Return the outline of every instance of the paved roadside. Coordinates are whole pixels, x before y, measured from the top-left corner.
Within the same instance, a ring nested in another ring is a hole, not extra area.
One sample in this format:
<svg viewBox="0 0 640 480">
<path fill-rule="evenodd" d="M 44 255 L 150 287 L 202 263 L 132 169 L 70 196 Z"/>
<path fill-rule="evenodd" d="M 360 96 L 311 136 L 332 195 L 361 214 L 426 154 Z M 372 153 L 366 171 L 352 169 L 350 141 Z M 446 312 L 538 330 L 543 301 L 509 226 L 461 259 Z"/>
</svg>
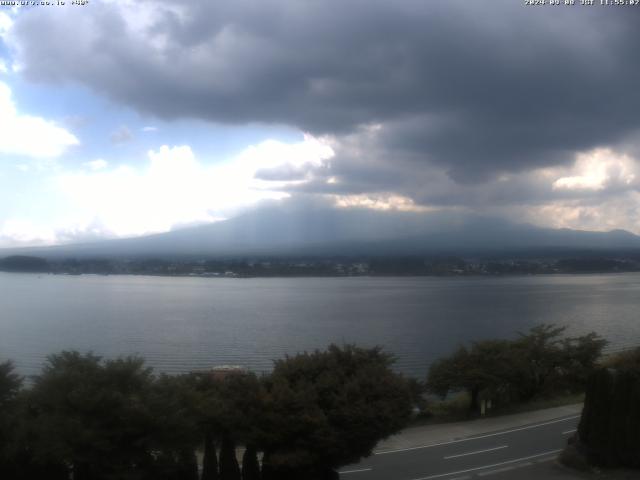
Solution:
<svg viewBox="0 0 640 480">
<path fill-rule="evenodd" d="M 527 412 L 460 422 L 430 425 L 408 428 L 378 444 L 375 450 L 376 453 L 381 452 L 411 448 L 442 443 L 504 430 L 510 430 L 527 425 L 542 423 L 565 417 L 580 415 L 582 410 L 582 403 Z"/>
<path fill-rule="evenodd" d="M 340 472 L 340 477 L 349 480 L 480 480 L 555 480 L 640 480 L 640 471 L 625 470 L 580 472 L 565 467 L 556 460 L 569 438 L 576 430 L 583 404 L 576 404 L 535 411 L 469 421 L 409 428 L 379 444 L 372 456 L 356 464 L 344 467 Z"/>
<path fill-rule="evenodd" d="M 542 464 L 553 465 L 557 456 L 565 446 L 568 438 L 576 430 L 582 408 L 580 404 L 469 421 L 409 428 L 379 444 L 373 455 L 356 464 L 349 465 L 340 470 L 340 478 L 359 480 L 466 480 L 504 474 L 517 478 L 528 468 L 536 468 Z"/>
<path fill-rule="evenodd" d="M 487 477 L 486 480 L 636 480 L 640 479 L 640 472 L 627 470 L 616 470 L 603 472 L 585 473 L 574 471 L 559 464 L 556 459 L 546 459 L 545 461 L 537 462 L 529 462 L 510 469 L 503 469 L 490 472 L 486 472 L 476 476 L 461 477 L 455 480 L 473 480 Z"/>
</svg>

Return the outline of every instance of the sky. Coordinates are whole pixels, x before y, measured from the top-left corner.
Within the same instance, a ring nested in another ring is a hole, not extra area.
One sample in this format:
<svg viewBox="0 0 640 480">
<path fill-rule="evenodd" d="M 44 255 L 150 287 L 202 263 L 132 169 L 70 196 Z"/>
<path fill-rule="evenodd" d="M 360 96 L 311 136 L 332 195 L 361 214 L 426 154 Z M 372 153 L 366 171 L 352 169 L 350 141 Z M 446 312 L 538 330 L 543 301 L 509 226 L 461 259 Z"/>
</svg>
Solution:
<svg viewBox="0 0 640 480">
<path fill-rule="evenodd" d="M 329 208 L 479 214 L 543 226 L 596 230 L 626 229 L 640 235 L 640 6 L 529 5 L 517 0 L 447 1 L 401 0 L 242 0 L 209 2 L 170 0 L 90 0 L 84 5 L 55 2 L 50 5 L 0 6 L 0 247 L 55 244 L 142 235 L 223 220 L 266 203 L 326 204 Z"/>
</svg>

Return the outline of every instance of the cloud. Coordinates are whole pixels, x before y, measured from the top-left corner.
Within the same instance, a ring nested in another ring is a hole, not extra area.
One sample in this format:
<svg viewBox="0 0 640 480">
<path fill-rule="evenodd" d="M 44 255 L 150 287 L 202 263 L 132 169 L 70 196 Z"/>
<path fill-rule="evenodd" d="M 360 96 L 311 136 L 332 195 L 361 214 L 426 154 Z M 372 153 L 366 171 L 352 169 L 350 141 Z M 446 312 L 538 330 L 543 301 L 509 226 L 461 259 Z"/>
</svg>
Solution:
<svg viewBox="0 0 640 480">
<path fill-rule="evenodd" d="M 589 202 L 582 199 L 556 201 L 534 207 L 515 209 L 510 212 L 511 218 L 520 221 L 527 221 L 556 228 L 569 228 L 583 230 L 606 231 L 617 229 L 624 229 L 640 235 L 640 193 L 636 190 L 630 190 L 617 195 L 601 198 L 593 202 Z"/>
<path fill-rule="evenodd" d="M 328 165 L 308 169 L 306 182 L 286 186 L 285 191 L 294 194 L 316 195 L 331 198 L 335 205 L 341 207 L 423 211 L 450 210 L 507 218 L 517 222 L 528 222 L 541 225 L 601 230 L 616 228 L 626 229 L 640 234 L 638 215 L 640 211 L 640 161 L 633 151 L 608 148 L 596 148 L 575 154 L 571 164 L 536 168 L 529 170 L 495 175 L 482 182 L 457 182 L 448 175 L 444 166 L 426 165 L 419 169 L 409 160 L 398 159 L 393 165 L 385 161 L 387 151 L 376 149 L 378 129 L 373 128 L 353 135 L 348 139 L 329 143 L 336 154 Z"/>
<path fill-rule="evenodd" d="M 637 179 L 638 165 L 629 155 L 617 155 L 609 149 L 594 149 L 596 150 L 578 155 L 574 169 L 571 175 L 561 177 L 554 181 L 553 188 L 559 190 L 603 190 L 607 188 L 639 186 Z"/>
<path fill-rule="evenodd" d="M 103 159 L 98 159 L 90 161 L 84 163 L 84 165 L 88 168 L 93 171 L 103 170 L 109 166 L 107 165 L 109 165 L 107 161 Z"/>
<path fill-rule="evenodd" d="M 291 182 L 286 180 L 273 181 L 256 178 L 256 172 L 264 167 L 277 168 L 287 165 L 302 167 L 306 165 L 318 165 L 330 159 L 333 151 L 320 140 L 307 136 L 301 142 L 287 144 L 273 140 L 268 140 L 249 147 L 222 164 L 208 165 L 196 157 L 189 146 L 164 146 L 148 152 L 146 166 L 139 168 L 123 165 L 110 168 L 103 160 L 87 162 L 90 171 L 64 172 L 54 180 L 57 193 L 70 201 L 75 207 L 73 218 L 66 219 L 55 229 L 59 232 L 74 232 L 75 237 L 84 232 L 99 232 L 108 237 L 121 237 L 168 231 L 177 226 L 217 221 L 264 200 L 285 198 L 289 196 L 284 190 Z"/>
<path fill-rule="evenodd" d="M 409 198 L 397 195 L 337 195 L 328 197 L 333 198 L 335 206 L 339 208 L 362 208 L 374 210 L 387 211 L 424 212 L 432 211 L 436 209 L 423 206 L 416 205 L 414 201 Z"/>
<path fill-rule="evenodd" d="M 13 21 L 11 17 L 7 14 L 3 12 L 0 12 L 0 38 L 1 38 L 7 34 L 10 30 L 13 25 Z"/>
<path fill-rule="evenodd" d="M 583 7 L 527 9 L 509 0 L 490 3 L 404 1 L 401 6 L 384 0 L 307 2 L 302 5 L 296 0 L 237 1 L 233 3 L 144 1 L 97 2 L 90 8 L 53 13 L 35 8 L 20 15 L 11 29 L 10 42 L 27 78 L 40 81 L 81 83 L 125 105 L 166 119 L 195 118 L 234 124 L 261 122 L 292 125 L 315 135 L 348 135 L 367 125 L 383 125 L 380 142 L 390 154 L 384 160 L 393 165 L 399 158 L 414 161 L 416 170 L 426 163 L 439 165 L 458 182 L 480 182 L 497 174 L 572 163 L 575 153 L 624 141 L 640 124 L 637 114 L 640 104 L 634 79 L 640 74 L 640 64 L 635 47 L 640 39 L 635 11 Z M 60 39 L 56 42 L 40 42 L 41 37 Z"/>
<path fill-rule="evenodd" d="M 227 216 L 234 208 L 274 196 L 320 197 L 344 208 L 408 210 L 455 209 L 499 214 L 521 221 L 576 227 L 638 229 L 640 98 L 635 80 L 640 74 L 640 61 L 635 48 L 640 40 L 636 10 L 594 7 L 526 8 L 517 2 L 498 0 L 490 3 L 455 0 L 444 2 L 366 0 L 310 2 L 279 0 L 219 2 L 131 1 L 92 2 L 92 9 L 21 10 L 6 30 L 5 39 L 25 80 L 85 86 L 156 121 L 189 118 L 234 125 L 259 124 L 289 125 L 309 134 L 297 147 L 273 141 L 250 147 L 226 165 L 214 168 L 185 149 L 165 147 L 150 152 L 146 168 L 108 166 L 97 171 L 69 173 L 64 177 L 76 202 L 87 207 L 83 222 L 120 235 L 164 230 L 178 223 L 204 221 Z M 126 142 L 133 134 L 127 128 L 114 137 Z M 41 42 L 39 38 L 57 38 L 57 42 Z"/>
<path fill-rule="evenodd" d="M 28 245 L 32 246 L 41 245 L 48 245 L 56 242 L 57 238 L 55 232 L 51 229 L 40 226 L 28 220 L 14 219 L 8 219 L 0 224 L 0 245 L 6 247 Z"/>
<path fill-rule="evenodd" d="M 145 126 L 140 130 L 146 133 L 156 132 L 158 129 L 157 127 L 153 126 Z"/>
<path fill-rule="evenodd" d="M 0 132 L 0 154 L 14 154 L 35 157 L 56 157 L 60 155 L 70 147 L 79 144 L 78 139 L 65 129 L 53 122 L 39 117 L 20 114 L 17 110 L 11 98 L 11 89 L 5 84 L 0 81 Z"/>
</svg>

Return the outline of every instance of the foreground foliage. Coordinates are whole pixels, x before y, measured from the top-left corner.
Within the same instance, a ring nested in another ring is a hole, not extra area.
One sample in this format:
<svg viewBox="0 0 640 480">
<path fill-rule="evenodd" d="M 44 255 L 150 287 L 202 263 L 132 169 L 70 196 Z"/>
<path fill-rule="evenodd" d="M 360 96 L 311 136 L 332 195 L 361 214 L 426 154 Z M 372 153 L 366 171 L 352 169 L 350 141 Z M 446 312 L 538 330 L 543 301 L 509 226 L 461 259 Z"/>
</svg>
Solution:
<svg viewBox="0 0 640 480">
<path fill-rule="evenodd" d="M 51 356 L 42 371 L 27 389 L 10 362 L 0 364 L 0 478 L 15 480 L 217 480 L 316 480 L 337 478 L 336 469 L 370 455 L 378 441 L 400 430 L 408 423 L 413 405 L 425 406 L 421 384 L 392 372 L 393 357 L 378 348 L 364 349 L 352 345 L 330 346 L 327 350 L 301 354 L 276 361 L 271 374 L 260 377 L 248 372 L 220 375 L 207 371 L 174 376 L 154 374 L 139 357 L 129 357 L 106 361 L 95 355 L 66 352 Z M 460 349 L 430 367 L 427 384 L 429 391 L 443 396 L 462 391 L 469 396 L 473 413 L 477 413 L 484 399 L 507 405 L 549 395 L 583 391 L 606 342 L 595 334 L 565 338 L 563 328 L 543 324 L 512 340 L 485 340 Z M 635 354 L 609 359 L 610 365 L 635 376 L 640 364 L 640 350 Z M 615 408 L 622 412 L 632 397 L 638 403 L 637 390 L 620 387 L 615 395 Z M 601 439 L 610 423 L 584 425 L 585 439 Z M 590 400 L 591 411 L 601 411 L 603 404 L 596 393 Z M 244 450 L 240 465 L 238 446 Z M 612 385 L 612 380 L 602 380 L 601 384 Z"/>
<path fill-rule="evenodd" d="M 262 478 L 334 478 L 336 468 L 369 454 L 377 442 L 405 426 L 411 410 L 411 402 L 406 379 L 391 371 L 392 358 L 377 348 L 363 349 L 349 345 L 278 360 L 271 375 L 260 378 L 250 373 L 232 374 L 220 377 L 207 372 L 173 376 L 155 376 L 141 358 L 131 357 L 105 361 L 96 355 L 65 352 L 49 357 L 48 362 L 29 388 L 24 388 L 11 363 L 0 364 L 0 478 L 15 480 L 39 479 L 58 480 L 252 480 Z M 246 447 L 241 469 L 235 452 L 238 446 Z M 197 451 L 202 454 L 202 471 L 198 469 Z M 258 459 L 258 452 L 264 453 L 262 470 Z"/>
</svg>

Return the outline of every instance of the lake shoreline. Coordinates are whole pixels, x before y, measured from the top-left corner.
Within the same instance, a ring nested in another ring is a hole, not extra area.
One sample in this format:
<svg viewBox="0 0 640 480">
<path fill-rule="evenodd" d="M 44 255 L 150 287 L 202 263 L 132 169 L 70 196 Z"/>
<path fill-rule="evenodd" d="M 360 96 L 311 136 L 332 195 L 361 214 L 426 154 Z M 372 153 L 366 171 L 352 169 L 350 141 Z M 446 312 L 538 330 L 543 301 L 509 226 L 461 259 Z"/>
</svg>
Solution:
<svg viewBox="0 0 640 480">
<path fill-rule="evenodd" d="M 460 274 L 341 274 L 328 274 L 324 275 L 312 274 L 268 275 L 244 275 L 236 274 L 232 275 L 220 274 L 182 274 L 160 273 L 129 273 L 125 272 L 109 273 L 102 273 L 84 272 L 80 273 L 62 272 L 47 272 L 13 271 L 0 270 L 0 273 L 13 274 L 23 274 L 57 276 L 89 276 L 108 277 L 112 276 L 145 277 L 188 278 L 215 279 L 262 279 L 313 278 L 323 279 L 332 278 L 445 278 L 510 278 L 560 276 L 626 275 L 640 273 L 640 271 L 634 270 L 613 272 L 609 271 L 548 272 L 530 273 L 488 273 L 482 274 L 478 273 Z"/>
</svg>

